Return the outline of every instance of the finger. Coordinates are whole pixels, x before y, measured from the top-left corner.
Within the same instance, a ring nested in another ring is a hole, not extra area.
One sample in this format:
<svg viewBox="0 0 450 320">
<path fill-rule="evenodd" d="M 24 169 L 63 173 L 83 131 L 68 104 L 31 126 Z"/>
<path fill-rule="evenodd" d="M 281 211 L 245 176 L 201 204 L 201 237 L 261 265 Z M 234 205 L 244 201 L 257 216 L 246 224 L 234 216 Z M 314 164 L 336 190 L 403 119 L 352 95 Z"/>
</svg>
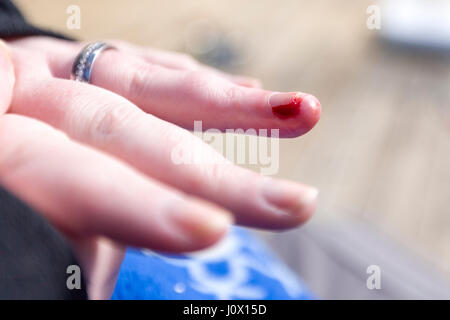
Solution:
<svg viewBox="0 0 450 320">
<path fill-rule="evenodd" d="M 200 70 L 175 70 L 156 65 L 117 50 L 108 50 L 103 52 L 96 61 L 91 78 L 92 83 L 123 96 L 147 112 L 188 129 L 192 129 L 195 120 L 202 120 L 204 129 L 213 128 L 224 130 L 233 128 L 254 129 L 257 133 L 262 129 L 268 130 L 270 136 L 273 132 L 269 129 L 279 129 L 279 137 L 290 137 L 302 135 L 310 130 L 319 119 L 321 110 L 320 104 L 314 96 L 299 92 L 280 93 L 235 85 L 222 77 Z M 50 63 L 53 74 L 58 77 L 67 78 L 74 58 L 79 49 L 79 45 L 73 45 L 69 48 L 61 49 L 59 53 L 54 53 Z"/>
<path fill-rule="evenodd" d="M 255 78 L 238 75 L 233 75 L 202 64 L 197 61 L 191 56 L 183 53 L 167 51 L 153 48 L 145 48 L 131 44 L 127 42 L 115 40 L 111 42 L 114 46 L 122 51 L 139 57 L 152 64 L 160 65 L 167 68 L 181 70 L 203 70 L 222 77 L 238 85 L 244 86 L 246 87 L 261 88 L 262 84 L 260 80 Z"/>
<path fill-rule="evenodd" d="M 148 179 L 124 164 L 103 154 L 69 140 L 65 135 L 38 121 L 11 114 L 0 116 L 0 183 L 44 215 L 61 230 L 75 239 L 102 235 L 124 244 L 168 251 L 188 251 L 203 248 L 210 245 L 223 236 L 231 220 L 229 214 L 219 208 L 196 199 L 189 198 L 174 190 Z"/>
<path fill-rule="evenodd" d="M 98 237 L 72 240 L 71 244 L 83 268 L 85 274 L 85 278 L 88 291 L 88 297 L 92 300 L 101 300 L 110 299 L 113 293 L 119 274 L 121 264 L 125 255 L 125 247 L 121 245 L 117 244 L 106 238 Z"/>
<path fill-rule="evenodd" d="M 15 78 L 14 73 L 13 65 L 11 59 L 10 52 L 5 43 L 0 39 L 0 115 L 4 113 L 8 110 L 11 100 Z"/>
<path fill-rule="evenodd" d="M 254 129 L 258 130 L 263 129 L 279 129 L 281 137 L 288 137 L 302 135 L 311 129 L 318 120 L 320 113 L 320 104 L 313 96 L 302 93 L 293 92 L 289 93 L 277 93 L 259 89 L 247 88 L 232 84 L 221 77 L 201 71 L 189 71 L 170 70 L 165 68 L 129 58 L 125 61 L 126 54 L 113 50 L 104 53 L 98 60 L 92 76 L 92 83 L 124 96 L 147 112 L 191 130 L 195 120 L 202 120 L 204 128 L 216 128 L 222 130 L 233 128 Z M 109 70 L 108 65 L 115 65 L 114 70 Z"/>
<path fill-rule="evenodd" d="M 145 113 L 124 98 L 110 92 L 94 86 L 67 80 L 55 79 L 36 81 L 28 81 L 18 77 L 17 89 L 23 93 L 16 95 L 11 108 L 13 112 L 23 114 L 40 119 L 62 130 L 75 139 L 103 150 L 124 160 L 146 174 L 191 194 L 217 203 L 233 212 L 238 222 L 247 225 L 274 229 L 293 227 L 307 220 L 314 210 L 316 191 L 303 185 L 265 178 L 251 171 L 235 166 L 202 141 L 188 132 L 180 128 Z M 212 159 L 199 164 L 194 161 L 200 153 L 204 159 Z M 182 159 L 177 159 L 180 152 Z"/>
</svg>

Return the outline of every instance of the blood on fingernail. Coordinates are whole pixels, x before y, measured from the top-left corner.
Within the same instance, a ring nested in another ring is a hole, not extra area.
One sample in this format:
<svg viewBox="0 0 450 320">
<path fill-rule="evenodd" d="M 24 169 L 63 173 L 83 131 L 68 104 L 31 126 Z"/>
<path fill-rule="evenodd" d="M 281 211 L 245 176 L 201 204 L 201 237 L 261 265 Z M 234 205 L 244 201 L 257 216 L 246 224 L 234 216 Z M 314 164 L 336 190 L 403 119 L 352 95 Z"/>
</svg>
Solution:
<svg viewBox="0 0 450 320">
<path fill-rule="evenodd" d="M 291 100 L 288 104 L 272 107 L 272 110 L 273 114 L 279 118 L 284 119 L 295 117 L 300 115 L 301 110 L 301 106 L 303 99 L 300 95 L 294 95 Z"/>
</svg>

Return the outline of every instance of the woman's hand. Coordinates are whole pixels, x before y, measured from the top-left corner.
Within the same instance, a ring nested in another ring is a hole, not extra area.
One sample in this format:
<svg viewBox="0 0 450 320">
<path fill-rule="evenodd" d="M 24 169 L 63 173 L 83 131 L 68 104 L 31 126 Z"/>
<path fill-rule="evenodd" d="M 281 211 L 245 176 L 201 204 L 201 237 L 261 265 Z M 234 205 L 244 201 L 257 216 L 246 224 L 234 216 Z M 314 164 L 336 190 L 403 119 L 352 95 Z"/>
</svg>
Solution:
<svg viewBox="0 0 450 320">
<path fill-rule="evenodd" d="M 0 64 L 2 75 L 0 111 L 8 112 L 0 117 L 0 183 L 41 213 L 71 239 L 86 273 L 90 298 L 105 298 L 111 294 L 126 245 L 173 252 L 191 251 L 207 247 L 221 238 L 234 219 L 240 224 L 271 229 L 289 228 L 301 224 L 311 216 L 315 206 L 316 190 L 304 185 L 264 177 L 228 162 L 204 164 L 175 164 L 170 156 L 182 140 L 182 153 L 188 156 L 200 151 L 207 157 L 218 159 L 222 156 L 183 128 L 192 129 L 195 120 L 202 120 L 203 128 L 280 129 L 280 136 L 292 138 L 311 130 L 320 117 L 320 105 L 313 96 L 299 93 L 276 93 L 257 88 L 257 81 L 242 77 L 231 76 L 201 65 L 183 55 L 141 48 L 122 42 L 113 43 L 119 50 L 105 50 L 96 61 L 91 79 L 92 85 L 68 80 L 73 61 L 83 44 L 42 37 L 29 37 L 9 42 L 15 70 L 16 81 L 11 103 L 12 74 L 6 51 L 0 50 Z"/>
</svg>

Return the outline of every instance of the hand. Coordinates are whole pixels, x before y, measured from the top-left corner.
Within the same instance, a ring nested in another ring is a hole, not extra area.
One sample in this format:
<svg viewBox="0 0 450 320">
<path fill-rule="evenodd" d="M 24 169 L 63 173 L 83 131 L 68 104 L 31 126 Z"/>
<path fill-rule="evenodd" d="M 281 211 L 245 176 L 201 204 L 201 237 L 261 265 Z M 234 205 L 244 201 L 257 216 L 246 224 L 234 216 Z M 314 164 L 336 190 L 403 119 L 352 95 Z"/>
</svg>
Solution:
<svg viewBox="0 0 450 320">
<path fill-rule="evenodd" d="M 8 112 L 0 117 L 0 183 L 41 213 L 70 239 L 86 273 L 90 298 L 105 298 L 111 295 L 126 245 L 173 252 L 193 251 L 210 246 L 222 237 L 233 220 L 242 225 L 272 229 L 282 229 L 297 226 L 310 218 L 315 206 L 316 190 L 301 184 L 264 177 L 229 163 L 223 164 L 175 164 L 171 159 L 172 149 L 183 140 L 183 153 L 190 155 L 201 150 L 205 156 L 220 157 L 212 148 L 182 128 L 191 129 L 195 120 L 202 120 L 204 129 L 250 128 L 261 129 L 279 128 L 281 137 L 294 137 L 309 131 L 320 118 L 320 105 L 313 96 L 299 93 L 276 93 L 257 88 L 257 81 L 243 77 L 232 76 L 201 65 L 183 55 L 137 47 L 121 42 L 113 43 L 119 50 L 105 50 L 96 61 L 91 79 L 92 85 L 68 80 L 73 61 L 83 44 L 42 37 L 29 37 L 9 42 L 15 70 L 16 81 L 11 101 L 12 76 L 6 51 L 1 49 L 2 77 L 0 111 Z"/>
</svg>

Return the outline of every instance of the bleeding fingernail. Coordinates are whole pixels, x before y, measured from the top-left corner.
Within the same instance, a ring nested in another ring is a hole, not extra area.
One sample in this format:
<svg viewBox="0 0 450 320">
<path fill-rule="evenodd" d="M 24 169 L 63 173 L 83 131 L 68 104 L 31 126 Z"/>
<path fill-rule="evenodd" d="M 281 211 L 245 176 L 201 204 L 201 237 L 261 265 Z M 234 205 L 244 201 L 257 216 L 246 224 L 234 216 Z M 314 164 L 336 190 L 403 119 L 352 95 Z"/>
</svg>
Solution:
<svg viewBox="0 0 450 320">
<path fill-rule="evenodd" d="M 313 211 L 318 194 L 318 190 L 315 188 L 298 184 L 293 182 L 267 178 L 263 186 L 263 197 L 269 204 L 290 215 L 299 216 L 309 215 Z"/>
<path fill-rule="evenodd" d="M 287 93 L 273 93 L 269 98 L 269 104 L 272 108 L 272 111 L 274 115 L 281 119 L 286 119 L 301 116 L 302 120 L 307 124 L 308 129 L 312 128 L 320 118 L 321 108 L 320 101 L 312 95 L 299 92 L 289 92 Z"/>
</svg>

